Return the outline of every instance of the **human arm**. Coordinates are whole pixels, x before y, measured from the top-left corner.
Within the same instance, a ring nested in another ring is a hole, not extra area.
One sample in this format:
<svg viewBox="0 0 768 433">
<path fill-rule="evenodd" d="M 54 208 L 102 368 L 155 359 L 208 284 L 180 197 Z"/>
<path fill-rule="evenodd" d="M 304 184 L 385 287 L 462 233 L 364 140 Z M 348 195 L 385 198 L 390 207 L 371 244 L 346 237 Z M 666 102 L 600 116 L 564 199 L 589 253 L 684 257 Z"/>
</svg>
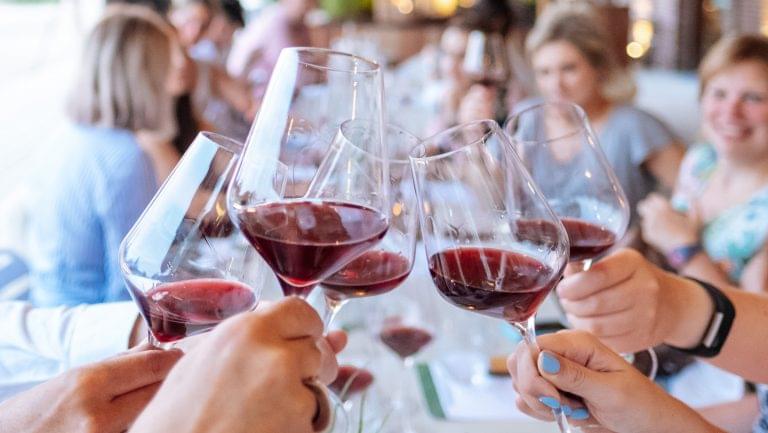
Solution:
<svg viewBox="0 0 768 433">
<path fill-rule="evenodd" d="M 637 211 L 641 218 L 642 236 L 647 243 L 666 256 L 668 256 L 677 248 L 699 244 L 699 224 L 695 217 L 676 211 L 668 200 L 660 195 L 654 193 L 638 204 Z M 712 261 L 702 249 L 678 270 L 682 274 L 694 277 L 711 283 L 717 286 L 728 286 L 732 284 L 728 277 L 719 266 Z"/>
<path fill-rule="evenodd" d="M 768 245 L 764 245 L 759 252 L 752 257 L 747 263 L 742 272 L 739 282 L 739 286 L 743 289 L 752 292 L 765 294 L 768 290 Z"/>
<path fill-rule="evenodd" d="M 131 346 L 132 332 L 134 341 L 138 339 L 137 323 L 141 323 L 134 302 L 109 303 L 71 307 L 35 308 L 30 303 L 15 301 L 0 302 L 0 357 L 0 400 L 45 381 L 71 368 L 109 357 L 126 350 Z"/>
<path fill-rule="evenodd" d="M 677 180 L 679 170 L 685 153 L 684 148 L 677 140 L 672 140 L 666 145 L 650 154 L 646 159 L 643 165 L 652 175 L 661 186 L 668 191 L 673 191 Z"/>
<path fill-rule="evenodd" d="M 141 350 L 74 369 L 0 404 L 0 424 L 5 430 L 32 433 L 63 432 L 92 433 L 120 433 L 126 431 L 156 392 L 161 382 L 181 356 L 181 351 Z"/>
<path fill-rule="evenodd" d="M 246 80 L 238 79 L 230 76 L 224 69 L 213 67 L 211 71 L 212 75 L 213 92 L 225 101 L 238 112 L 244 114 L 248 113 L 253 109 L 254 101 L 252 95 L 252 91 Z"/>
<path fill-rule="evenodd" d="M 741 399 L 732 402 L 722 403 L 712 406 L 697 408 L 698 412 L 709 422 L 717 426 L 730 433 L 753 433 L 753 425 L 760 412 L 758 400 L 755 394 L 749 394 Z"/>
<path fill-rule="evenodd" d="M 524 412 L 539 419 L 552 420 L 551 406 L 561 401 L 560 390 L 581 398 L 581 403 L 565 410 L 573 425 L 592 425 L 596 423 L 609 430 L 625 433 L 642 433 L 684 431 L 694 431 L 704 433 L 722 433 L 720 429 L 710 424 L 694 410 L 675 399 L 636 370 L 613 351 L 600 343 L 594 336 L 578 331 L 563 331 L 538 337 L 538 342 L 542 351 L 535 358 L 527 345 L 520 344 L 508 361 L 508 367 L 518 393 L 517 406 Z"/>
<path fill-rule="evenodd" d="M 189 351 L 168 377 L 156 396 L 131 429 L 132 433 L 167 432 L 203 432 L 254 433 L 265 432 L 303 433 L 313 431 L 312 423 L 317 407 L 316 395 L 304 384 L 307 380 L 323 375 L 323 370 L 329 368 L 335 377 L 335 360 L 323 355 L 317 343 L 322 341 L 322 322 L 316 312 L 305 302 L 295 298 L 287 298 L 272 304 L 260 305 L 255 312 L 240 314 L 221 323 L 210 335 Z"/>
<path fill-rule="evenodd" d="M 618 352 L 634 352 L 663 343 L 679 348 L 691 348 L 698 345 L 707 329 L 714 310 L 713 304 L 706 291 L 695 281 L 663 271 L 632 250 L 621 250 L 595 263 L 590 270 L 570 275 L 559 284 L 557 290 L 560 300 L 569 320 L 575 328 L 591 332 L 604 343 Z M 749 380 L 763 383 L 768 381 L 768 373 L 760 362 L 768 356 L 768 326 L 760 326 L 768 321 L 768 298 L 760 294 L 750 293 L 728 286 L 721 286 L 720 289 L 734 305 L 736 315 L 727 339 L 718 356 L 704 359 L 720 368 L 730 371 Z"/>
</svg>

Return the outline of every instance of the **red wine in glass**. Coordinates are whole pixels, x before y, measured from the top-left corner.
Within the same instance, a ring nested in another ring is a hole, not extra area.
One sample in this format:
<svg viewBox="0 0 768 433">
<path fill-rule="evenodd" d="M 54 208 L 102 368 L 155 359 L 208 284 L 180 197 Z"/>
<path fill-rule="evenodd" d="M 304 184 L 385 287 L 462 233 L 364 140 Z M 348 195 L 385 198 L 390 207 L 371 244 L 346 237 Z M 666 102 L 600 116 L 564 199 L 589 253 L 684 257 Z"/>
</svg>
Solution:
<svg viewBox="0 0 768 433">
<path fill-rule="evenodd" d="M 456 306 L 494 317 L 514 322 L 524 322 L 534 314 L 547 295 L 559 280 L 552 275 L 559 275 L 538 260 L 519 253 L 492 248 L 476 247 L 461 247 L 445 250 L 433 255 L 429 260 L 429 268 L 434 283 L 443 297 Z"/>
<path fill-rule="evenodd" d="M 360 368 L 350 365 L 343 365 L 339 367 L 337 377 L 329 386 L 332 391 L 343 398 L 345 398 L 357 393 L 361 392 L 368 388 L 374 381 L 374 377 L 372 373 L 364 368 Z"/>
<path fill-rule="evenodd" d="M 195 279 L 161 284 L 144 293 L 134 287 L 129 287 L 154 337 L 161 343 L 167 343 L 207 331 L 225 319 L 239 313 L 252 310 L 257 302 L 256 294 L 246 285 L 235 281 L 218 279 Z"/>
<path fill-rule="evenodd" d="M 397 287 L 409 276 L 411 269 L 411 264 L 409 259 L 398 253 L 381 250 L 373 250 L 364 253 L 333 275 L 322 282 L 324 288 L 327 295 L 339 300 L 360 297 L 379 295 L 390 291 Z"/>
<path fill-rule="evenodd" d="M 570 262 L 578 262 L 593 259 L 606 251 L 612 247 L 616 241 L 616 236 L 612 231 L 590 222 L 583 220 L 572 218 L 561 218 L 561 221 L 567 232 L 570 242 Z"/>
<path fill-rule="evenodd" d="M 374 209 L 360 205 L 342 202 L 296 199 L 262 204 L 237 210 L 238 223 L 244 235 L 279 277 L 285 295 L 306 296 L 314 285 L 379 242 L 387 232 L 388 224 L 386 217 Z"/>
<path fill-rule="evenodd" d="M 421 349 L 432 341 L 432 335 L 427 331 L 417 327 L 394 323 L 389 325 L 385 324 L 383 328 L 379 333 L 379 337 L 383 343 L 404 359 L 418 353 Z"/>
</svg>

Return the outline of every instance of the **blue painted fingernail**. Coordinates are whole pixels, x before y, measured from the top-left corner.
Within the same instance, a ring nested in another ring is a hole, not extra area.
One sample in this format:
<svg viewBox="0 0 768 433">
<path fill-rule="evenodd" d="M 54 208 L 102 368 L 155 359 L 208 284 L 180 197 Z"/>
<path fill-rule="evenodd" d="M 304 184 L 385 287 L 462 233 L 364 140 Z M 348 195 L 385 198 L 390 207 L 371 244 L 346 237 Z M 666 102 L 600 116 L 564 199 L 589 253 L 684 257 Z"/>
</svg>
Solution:
<svg viewBox="0 0 768 433">
<path fill-rule="evenodd" d="M 540 355 L 540 360 L 541 366 L 545 373 L 552 374 L 557 374 L 560 370 L 560 364 L 558 360 L 553 356 L 543 351 Z"/>
<path fill-rule="evenodd" d="M 552 409 L 556 409 L 560 408 L 560 404 L 555 398 L 546 396 L 545 397 L 541 397 L 540 396 L 539 401 L 546 406 Z"/>
<path fill-rule="evenodd" d="M 578 408 L 574 410 L 569 414 L 566 415 L 575 420 L 585 420 L 589 418 L 589 413 L 587 409 L 583 408 Z"/>
<path fill-rule="evenodd" d="M 562 407 L 562 411 L 564 415 L 569 416 L 571 415 L 573 411 L 570 406 L 566 405 L 563 405 Z"/>
</svg>

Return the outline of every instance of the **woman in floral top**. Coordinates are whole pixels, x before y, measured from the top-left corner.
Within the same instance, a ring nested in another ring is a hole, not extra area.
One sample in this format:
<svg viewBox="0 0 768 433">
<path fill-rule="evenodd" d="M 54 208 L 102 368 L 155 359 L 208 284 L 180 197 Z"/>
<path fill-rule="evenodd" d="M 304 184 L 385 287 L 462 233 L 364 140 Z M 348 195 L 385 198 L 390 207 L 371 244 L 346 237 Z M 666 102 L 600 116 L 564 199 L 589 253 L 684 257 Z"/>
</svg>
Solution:
<svg viewBox="0 0 768 433">
<path fill-rule="evenodd" d="M 680 273 L 708 281 L 717 286 L 737 285 L 747 291 L 768 292 L 768 135 L 768 39 L 760 36 L 745 35 L 738 37 L 725 39 L 712 48 L 700 66 L 702 121 L 702 131 L 708 144 L 694 146 L 687 153 L 682 165 L 676 192 L 671 202 L 654 194 L 638 205 L 638 212 L 642 219 L 643 236 L 646 242 L 667 256 L 671 265 Z M 754 431 L 768 433 L 768 422 L 758 422 Z M 744 400 L 744 405 L 757 406 L 753 398 Z M 766 390 L 759 386 L 760 393 L 765 394 Z"/>
</svg>

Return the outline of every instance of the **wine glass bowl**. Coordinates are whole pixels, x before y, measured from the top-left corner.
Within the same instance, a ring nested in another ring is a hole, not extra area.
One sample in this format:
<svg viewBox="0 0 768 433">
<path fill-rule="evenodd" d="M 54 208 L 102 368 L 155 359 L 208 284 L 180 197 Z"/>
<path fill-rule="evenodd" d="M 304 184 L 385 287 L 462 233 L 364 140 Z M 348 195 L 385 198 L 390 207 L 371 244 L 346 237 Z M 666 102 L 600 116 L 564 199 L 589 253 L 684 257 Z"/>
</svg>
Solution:
<svg viewBox="0 0 768 433">
<path fill-rule="evenodd" d="M 321 173 L 322 159 L 338 135 L 341 123 L 348 119 L 368 119 L 374 139 L 366 141 L 367 151 L 377 155 L 386 155 L 381 137 L 381 73 L 377 64 L 350 54 L 315 48 L 287 48 L 282 51 L 266 91 L 262 105 L 249 134 L 243 156 L 229 189 L 229 211 L 243 233 L 276 274 L 285 294 L 306 297 L 314 286 L 378 243 L 387 231 L 388 221 L 385 209 L 387 167 L 383 164 L 364 166 L 358 165 L 343 173 L 348 188 L 308 195 L 307 189 Z M 285 163 L 285 171 L 281 175 L 279 167 Z M 368 180 L 355 185 L 351 180 Z M 275 188 L 277 184 L 285 185 L 280 191 Z"/>
<path fill-rule="evenodd" d="M 122 242 L 119 253 L 121 270 L 129 290 L 149 328 L 151 343 L 163 347 L 185 337 L 207 331 L 223 320 L 235 314 L 255 308 L 260 296 L 260 291 L 266 277 L 265 268 L 255 251 L 249 246 L 227 216 L 225 191 L 242 149 L 241 144 L 220 135 L 204 132 L 199 134 L 181 160 Z"/>
<path fill-rule="evenodd" d="M 583 109 L 575 104 L 560 102 L 545 102 L 524 109 L 512 115 L 505 124 L 505 128 L 531 176 L 546 197 L 551 207 L 561 219 L 570 239 L 570 261 L 588 269 L 592 261 L 607 251 L 624 236 L 628 226 L 630 213 L 628 201 L 615 174 L 601 148 Z"/>
<path fill-rule="evenodd" d="M 430 273 L 441 297 L 456 306 L 490 316 L 504 319 L 518 325 L 527 321 L 560 277 L 568 257 L 568 242 L 564 229 L 525 171 L 507 139 L 495 122 L 486 120 L 458 126 L 424 141 L 410 156 L 416 182 L 422 230 Z M 455 150 L 431 156 L 426 151 L 437 147 L 433 144 L 445 140 L 450 142 Z"/>
<path fill-rule="evenodd" d="M 343 305 L 350 299 L 378 295 L 391 291 L 402 283 L 409 275 L 413 267 L 418 226 L 418 217 L 416 211 L 416 201 L 409 161 L 403 157 L 418 143 L 418 139 L 409 133 L 392 125 L 387 125 L 384 134 L 390 155 L 388 160 L 366 151 L 366 142 L 376 139 L 375 130 L 368 121 L 350 120 L 342 124 L 338 135 L 320 168 L 318 174 L 307 192 L 307 196 L 320 197 L 339 194 L 339 190 L 348 191 L 358 190 L 360 184 L 378 181 L 379 175 L 370 176 L 373 169 L 380 165 L 387 165 L 389 178 L 387 191 L 388 197 L 383 201 L 389 208 L 389 229 L 379 244 L 359 256 L 321 283 L 326 299 L 327 309 L 326 324 L 330 323 Z M 363 178 L 350 178 L 350 171 L 358 173 Z M 350 170 L 361 165 L 363 169 Z M 370 188 L 376 192 L 380 188 Z"/>
</svg>

